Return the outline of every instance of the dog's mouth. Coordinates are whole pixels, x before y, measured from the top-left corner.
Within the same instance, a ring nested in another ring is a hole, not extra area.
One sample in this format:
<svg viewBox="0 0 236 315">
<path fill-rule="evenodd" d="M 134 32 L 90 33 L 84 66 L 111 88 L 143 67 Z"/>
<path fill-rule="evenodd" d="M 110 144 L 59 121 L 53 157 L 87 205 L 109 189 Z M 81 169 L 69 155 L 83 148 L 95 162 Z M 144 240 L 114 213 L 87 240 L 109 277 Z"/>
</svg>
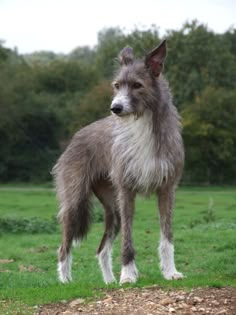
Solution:
<svg viewBox="0 0 236 315">
<path fill-rule="evenodd" d="M 142 114 L 135 112 L 130 113 L 130 112 L 114 113 L 111 109 L 111 111 L 113 115 L 123 119 L 130 117 L 134 117 L 135 120 L 139 119 Z"/>
</svg>

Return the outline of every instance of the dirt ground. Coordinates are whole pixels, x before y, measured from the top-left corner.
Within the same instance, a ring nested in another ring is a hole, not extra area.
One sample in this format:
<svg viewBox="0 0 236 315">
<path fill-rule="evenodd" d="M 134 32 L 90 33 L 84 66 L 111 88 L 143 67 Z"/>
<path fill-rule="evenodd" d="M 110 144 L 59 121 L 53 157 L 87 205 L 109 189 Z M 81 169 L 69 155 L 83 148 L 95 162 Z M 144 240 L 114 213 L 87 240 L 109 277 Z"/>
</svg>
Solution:
<svg viewBox="0 0 236 315">
<path fill-rule="evenodd" d="M 168 291 L 164 291 L 156 286 L 146 288 L 142 288 L 124 289 L 105 291 L 105 296 L 101 299 L 87 304 L 84 300 L 79 298 L 71 301 L 63 301 L 60 303 L 41 306 L 36 311 L 34 315 L 93 315 L 171 315 L 193 315 L 197 314 L 226 315 L 236 315 L 236 287 L 214 288 L 202 288 L 194 289 L 189 292 L 181 290 L 176 291 L 172 290 Z"/>
</svg>

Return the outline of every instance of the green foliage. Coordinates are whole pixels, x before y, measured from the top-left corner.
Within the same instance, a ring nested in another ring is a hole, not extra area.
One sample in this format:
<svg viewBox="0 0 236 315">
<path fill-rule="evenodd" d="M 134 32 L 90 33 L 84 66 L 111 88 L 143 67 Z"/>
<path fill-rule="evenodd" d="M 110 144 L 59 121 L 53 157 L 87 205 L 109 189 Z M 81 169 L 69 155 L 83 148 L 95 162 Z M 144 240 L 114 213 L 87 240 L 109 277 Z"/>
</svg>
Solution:
<svg viewBox="0 0 236 315">
<path fill-rule="evenodd" d="M 236 91 L 223 88 L 218 88 L 206 87 L 202 94 L 196 97 L 194 101 L 191 105 L 187 105 L 182 111 L 185 143 L 187 148 L 186 173 L 189 177 L 189 181 L 194 180 L 201 182 L 211 183 L 215 182 L 222 183 L 227 181 L 231 183 L 235 181 L 236 163 Z"/>
<path fill-rule="evenodd" d="M 186 23 L 180 31 L 170 31 L 168 34 L 169 52 L 168 61 L 166 64 L 166 68 L 167 76 L 170 82 L 175 98 L 176 105 L 180 108 L 187 102 L 192 102 L 195 97 L 199 94 L 209 85 L 217 88 L 222 87 L 235 88 L 236 82 L 236 55 L 232 53 L 231 48 L 232 44 L 228 36 L 215 34 L 207 29 L 205 26 L 195 21 L 191 23 Z"/>
<path fill-rule="evenodd" d="M 1 181 L 46 181 L 50 179 L 50 170 L 65 144 L 78 129 L 109 114 L 112 92 L 110 84 L 113 72 L 117 65 L 117 57 L 121 49 L 127 45 L 133 47 L 136 57 L 142 57 L 148 51 L 154 48 L 161 41 L 157 27 L 154 26 L 148 30 L 133 29 L 129 34 L 119 28 L 108 28 L 99 32 L 97 47 L 77 47 L 69 55 L 57 54 L 50 52 L 36 52 L 30 55 L 21 56 L 15 51 L 5 48 L 0 40 L 0 176 Z M 223 34 L 216 34 L 197 21 L 185 23 L 180 30 L 168 30 L 165 36 L 168 41 L 168 56 L 164 71 L 170 83 L 174 97 L 174 101 L 183 117 L 184 129 L 183 133 L 186 151 L 186 165 L 184 179 L 185 183 L 235 183 L 236 164 L 235 139 L 236 65 L 236 29 L 232 28 Z"/>
<path fill-rule="evenodd" d="M 24 58 L 26 61 L 28 63 L 33 66 L 33 65 L 35 66 L 40 65 L 38 66 L 48 65 L 53 61 L 54 61 L 58 59 L 62 59 L 63 57 L 52 52 L 45 51 L 42 51 L 38 52 L 33 52 L 35 53 L 25 55 Z"/>
<path fill-rule="evenodd" d="M 83 47 L 78 47 L 76 48 L 68 55 L 68 59 L 71 60 L 78 61 L 82 64 L 89 65 L 93 64 L 95 59 L 95 53 L 94 49 L 89 48 L 91 47 L 85 46 L 81 46 Z"/>
<path fill-rule="evenodd" d="M 89 90 L 97 81 L 97 74 L 92 68 L 79 63 L 80 62 L 72 61 L 56 60 L 51 63 L 47 66 L 41 68 L 38 73 L 39 89 L 43 91 L 47 91 L 53 93 L 72 93 L 78 91 L 83 91 L 83 93 Z"/>
<path fill-rule="evenodd" d="M 10 52 L 10 50 L 5 48 L 2 46 L 2 42 L 0 40 L 0 62 L 3 62 L 8 59 Z"/>
<path fill-rule="evenodd" d="M 84 126 L 95 121 L 96 120 L 104 117 L 110 114 L 110 107 L 112 91 L 110 82 L 103 80 L 97 85 L 92 88 L 82 99 L 79 107 L 75 107 L 73 112 L 75 117 L 73 123 L 72 127 L 72 131 L 75 131 Z"/>
<path fill-rule="evenodd" d="M 54 217 L 49 221 L 50 220 L 41 219 L 37 217 L 34 217 L 30 218 L 0 218 L 0 234 L 7 233 L 19 234 L 20 233 L 41 234 L 39 233 L 50 234 L 55 233 L 57 230 L 57 225 L 56 220 Z"/>
</svg>

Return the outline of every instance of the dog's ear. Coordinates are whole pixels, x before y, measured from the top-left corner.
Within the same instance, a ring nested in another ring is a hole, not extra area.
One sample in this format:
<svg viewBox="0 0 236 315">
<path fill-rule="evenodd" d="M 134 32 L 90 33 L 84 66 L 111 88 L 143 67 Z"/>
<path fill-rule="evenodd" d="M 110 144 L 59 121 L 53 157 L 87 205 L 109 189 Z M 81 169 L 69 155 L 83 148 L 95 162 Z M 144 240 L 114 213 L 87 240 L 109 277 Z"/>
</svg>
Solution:
<svg viewBox="0 0 236 315">
<path fill-rule="evenodd" d="M 131 47 L 127 46 L 124 48 L 123 48 L 119 54 L 118 58 L 120 65 L 125 65 L 132 64 L 134 59 L 133 53 L 133 49 Z"/>
<path fill-rule="evenodd" d="M 166 55 L 167 51 L 166 46 L 166 40 L 163 40 L 158 47 L 157 47 L 147 54 L 145 58 L 145 64 L 146 66 L 151 72 L 154 76 L 159 76 L 160 72 L 161 73 Z"/>
</svg>

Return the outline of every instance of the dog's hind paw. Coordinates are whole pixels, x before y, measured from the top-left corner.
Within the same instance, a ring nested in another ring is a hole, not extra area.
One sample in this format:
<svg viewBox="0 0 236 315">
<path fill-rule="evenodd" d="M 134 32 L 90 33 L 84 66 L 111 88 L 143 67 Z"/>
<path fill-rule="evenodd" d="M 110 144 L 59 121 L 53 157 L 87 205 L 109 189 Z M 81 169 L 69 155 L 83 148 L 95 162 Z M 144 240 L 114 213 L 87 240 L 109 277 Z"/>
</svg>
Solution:
<svg viewBox="0 0 236 315">
<path fill-rule="evenodd" d="M 69 282 L 72 281 L 71 270 L 71 265 L 72 259 L 70 255 L 68 255 L 64 260 L 59 262 L 58 265 L 58 274 L 60 282 L 64 283 L 64 284 Z"/>
</svg>

